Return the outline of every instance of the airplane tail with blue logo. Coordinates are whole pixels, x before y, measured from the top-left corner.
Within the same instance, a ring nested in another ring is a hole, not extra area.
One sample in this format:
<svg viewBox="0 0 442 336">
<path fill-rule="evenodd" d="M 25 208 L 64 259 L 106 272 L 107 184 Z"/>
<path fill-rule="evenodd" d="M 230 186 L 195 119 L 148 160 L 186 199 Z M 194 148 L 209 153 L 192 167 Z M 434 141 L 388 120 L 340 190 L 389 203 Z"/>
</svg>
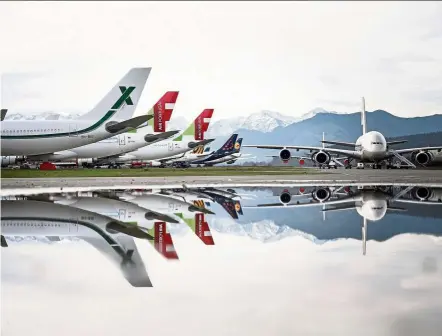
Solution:
<svg viewBox="0 0 442 336">
<path fill-rule="evenodd" d="M 151 72 L 151 68 L 133 68 L 127 72 L 127 73 L 106 95 L 91 111 L 78 117 L 78 120 L 85 120 L 98 121 L 107 116 L 109 121 L 117 121 L 128 120 L 132 118 L 140 98 L 145 87 L 146 82 Z"/>
<path fill-rule="evenodd" d="M 235 148 L 237 141 L 238 134 L 232 134 L 229 138 L 224 144 L 224 145 L 219 148 L 215 153 L 217 154 L 219 153 L 224 154 L 228 154 L 232 152 L 235 152 Z"/>
</svg>

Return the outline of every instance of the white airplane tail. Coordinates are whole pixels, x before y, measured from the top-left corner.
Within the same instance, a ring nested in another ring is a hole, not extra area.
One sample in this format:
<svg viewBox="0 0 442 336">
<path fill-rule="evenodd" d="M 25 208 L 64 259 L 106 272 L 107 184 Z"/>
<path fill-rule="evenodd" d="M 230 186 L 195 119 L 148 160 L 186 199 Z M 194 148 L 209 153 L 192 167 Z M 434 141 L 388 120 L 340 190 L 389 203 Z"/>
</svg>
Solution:
<svg viewBox="0 0 442 336">
<path fill-rule="evenodd" d="M 366 98 L 362 97 L 362 103 L 361 116 L 362 134 L 365 134 L 367 132 L 366 127 L 366 118 L 365 103 L 365 99 Z"/>
<path fill-rule="evenodd" d="M 91 111 L 79 117 L 80 120 L 99 120 L 110 113 L 109 119 L 127 120 L 133 117 L 135 110 L 145 86 L 145 84 L 150 74 L 151 68 L 132 68 L 106 95 Z"/>
</svg>

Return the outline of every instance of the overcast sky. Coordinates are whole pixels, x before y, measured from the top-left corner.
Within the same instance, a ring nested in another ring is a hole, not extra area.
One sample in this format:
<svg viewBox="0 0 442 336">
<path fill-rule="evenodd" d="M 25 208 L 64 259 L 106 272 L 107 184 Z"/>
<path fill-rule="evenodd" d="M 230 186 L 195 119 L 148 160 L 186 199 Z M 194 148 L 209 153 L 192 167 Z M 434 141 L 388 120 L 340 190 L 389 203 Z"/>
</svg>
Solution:
<svg viewBox="0 0 442 336">
<path fill-rule="evenodd" d="M 291 237 L 272 243 L 264 244 L 244 236 L 237 236 L 213 232 L 216 246 L 204 246 L 194 234 L 174 237 L 175 246 L 180 256 L 180 262 L 168 262 L 157 254 L 149 244 L 137 240 L 138 247 L 155 288 L 132 288 L 124 279 L 118 268 L 92 247 L 83 242 L 53 245 L 19 243 L 2 250 L 2 335 L 147 335 L 340 335 L 383 336 L 440 335 L 442 307 L 440 295 L 442 288 L 441 239 L 422 235 L 401 235 L 382 243 L 369 241 L 365 258 L 361 253 L 361 242 L 352 239 L 332 241 L 324 245 L 318 245 L 299 237 Z M 433 267 L 425 267 L 430 260 Z"/>
<path fill-rule="evenodd" d="M 85 111 L 96 103 L 131 66 L 152 66 L 152 71 L 137 113 L 144 112 L 166 89 L 181 90 L 175 114 L 191 119 L 207 106 L 215 108 L 214 119 L 246 115 L 266 109 L 297 117 L 316 107 L 345 112 L 359 111 L 360 97 L 365 96 L 368 110 L 383 109 L 400 116 L 418 116 L 442 113 L 442 2 L 303 2 L 192 2 L 164 2 L 16 2 L 0 2 L 1 72 L 38 72 L 44 75 L 37 84 L 21 83 L 25 93 L 3 95 L 2 107 L 16 108 L 31 107 L 40 110 L 76 110 Z"/>
</svg>

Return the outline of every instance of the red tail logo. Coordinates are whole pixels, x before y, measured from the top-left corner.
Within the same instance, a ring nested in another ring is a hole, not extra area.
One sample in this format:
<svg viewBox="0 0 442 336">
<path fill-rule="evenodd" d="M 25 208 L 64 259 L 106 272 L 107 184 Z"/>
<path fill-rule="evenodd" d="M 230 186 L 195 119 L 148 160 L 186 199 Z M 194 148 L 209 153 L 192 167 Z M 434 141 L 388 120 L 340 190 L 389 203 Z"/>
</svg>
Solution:
<svg viewBox="0 0 442 336">
<path fill-rule="evenodd" d="M 166 132 L 166 127 L 167 121 L 170 121 L 176 101 L 178 97 L 179 91 L 167 91 L 154 106 L 154 132 Z"/>
<path fill-rule="evenodd" d="M 202 240 L 205 245 L 214 245 L 214 241 L 208 224 L 205 220 L 205 216 L 201 213 L 197 213 L 196 215 L 195 213 L 195 232 L 197 236 Z"/>
<path fill-rule="evenodd" d="M 157 251 L 167 259 L 179 259 L 174 247 L 173 242 L 171 235 L 167 231 L 166 222 L 155 222 L 154 227 L 154 246 Z"/>
<path fill-rule="evenodd" d="M 194 138 L 199 141 L 204 140 L 204 134 L 208 129 L 212 115 L 213 115 L 214 109 L 206 109 L 195 119 L 194 123 L 195 127 L 195 131 Z"/>
</svg>

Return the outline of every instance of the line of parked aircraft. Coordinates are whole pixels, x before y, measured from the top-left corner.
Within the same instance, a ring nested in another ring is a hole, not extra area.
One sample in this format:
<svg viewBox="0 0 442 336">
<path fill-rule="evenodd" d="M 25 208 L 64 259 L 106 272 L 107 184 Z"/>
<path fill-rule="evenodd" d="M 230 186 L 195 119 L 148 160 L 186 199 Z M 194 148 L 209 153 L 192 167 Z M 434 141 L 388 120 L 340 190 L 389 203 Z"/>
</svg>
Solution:
<svg viewBox="0 0 442 336">
<path fill-rule="evenodd" d="M 231 164 L 248 156 L 240 153 L 242 139 L 237 139 L 238 135 L 234 133 L 220 149 L 211 152 L 208 146 L 214 139 L 204 139 L 215 109 L 204 109 L 184 131 L 167 130 L 167 123 L 171 118 L 179 95 L 179 91 L 167 91 L 147 113 L 135 117 L 134 113 L 152 68 L 133 68 L 120 80 L 92 110 L 76 119 L 68 120 L 23 120 L 17 121 L 4 120 L 8 109 L 2 109 L 1 135 L 2 167 L 23 163 L 36 163 L 49 162 L 55 165 L 79 165 L 87 167 L 94 167 L 106 165 L 110 167 L 120 166 L 129 163 L 136 165 L 148 163 L 153 166 L 209 166 L 225 162 Z"/>
</svg>

